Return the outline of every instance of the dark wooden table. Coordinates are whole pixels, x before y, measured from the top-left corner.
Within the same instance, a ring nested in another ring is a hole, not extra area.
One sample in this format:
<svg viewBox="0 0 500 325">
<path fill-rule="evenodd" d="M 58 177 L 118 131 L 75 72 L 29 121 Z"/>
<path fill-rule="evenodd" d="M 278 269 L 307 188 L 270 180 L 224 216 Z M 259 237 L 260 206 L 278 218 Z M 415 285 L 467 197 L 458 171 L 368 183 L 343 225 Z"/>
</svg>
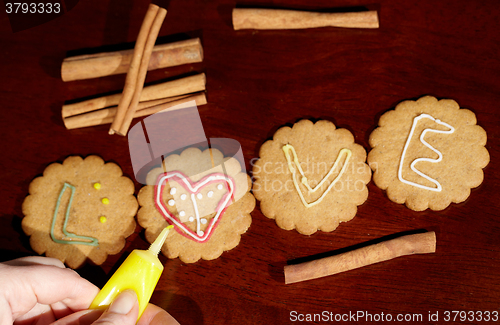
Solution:
<svg viewBox="0 0 500 325">
<path fill-rule="evenodd" d="M 215 260 L 187 264 L 161 257 L 166 267 L 151 302 L 166 309 L 182 324 L 286 324 L 294 321 L 294 313 L 340 315 L 362 312 L 374 315 L 422 314 L 422 323 L 429 323 L 429 313 L 436 314 L 443 323 L 447 311 L 463 311 L 482 312 L 498 313 L 500 300 L 500 151 L 500 33 L 498 27 L 499 7 L 497 1 L 382 0 L 373 5 L 359 0 L 325 1 L 249 1 L 237 5 L 317 10 L 362 6 L 379 10 L 380 28 L 373 30 L 329 28 L 280 31 L 233 31 L 229 14 L 236 1 L 172 0 L 160 34 L 164 41 L 200 36 L 206 57 L 202 63 L 158 70 L 148 74 L 147 82 L 200 72 L 206 72 L 208 105 L 198 108 L 208 138 L 225 137 L 241 142 L 248 170 L 260 147 L 280 127 L 304 118 L 329 120 L 353 132 L 357 142 L 369 150 L 368 139 L 381 114 L 406 99 L 415 99 L 425 95 L 455 99 L 461 106 L 475 112 L 479 123 L 487 132 L 491 162 L 485 169 L 484 183 L 464 203 L 454 204 L 442 211 L 414 212 L 389 200 L 383 191 L 370 182 L 368 200 L 360 207 L 355 218 L 331 233 L 320 232 L 309 237 L 280 229 L 256 207 L 252 214 L 252 225 L 237 247 Z M 2 155 L 0 162 L 0 251 L 2 260 L 34 254 L 20 225 L 22 218 L 21 204 L 28 192 L 28 185 L 49 164 L 71 155 L 97 154 L 120 165 L 130 178 L 133 174 L 126 137 L 107 135 L 108 125 L 68 131 L 64 127 L 60 115 L 61 107 L 66 101 L 118 90 L 123 86 L 125 75 L 65 83 L 60 80 L 60 64 L 65 56 L 90 49 L 130 47 L 137 35 L 148 4 L 144 1 L 120 0 L 80 1 L 63 16 L 39 26 L 13 34 L 5 13 L 0 13 L 0 151 Z M 284 285 L 283 267 L 289 261 L 314 255 L 323 256 L 329 252 L 386 236 L 418 229 L 434 230 L 437 234 L 436 254 L 410 256 L 321 279 L 290 285 Z M 123 251 L 109 258 L 102 266 L 85 265 L 79 273 L 101 287 L 130 250 L 148 248 L 143 229 L 137 227 Z"/>
</svg>

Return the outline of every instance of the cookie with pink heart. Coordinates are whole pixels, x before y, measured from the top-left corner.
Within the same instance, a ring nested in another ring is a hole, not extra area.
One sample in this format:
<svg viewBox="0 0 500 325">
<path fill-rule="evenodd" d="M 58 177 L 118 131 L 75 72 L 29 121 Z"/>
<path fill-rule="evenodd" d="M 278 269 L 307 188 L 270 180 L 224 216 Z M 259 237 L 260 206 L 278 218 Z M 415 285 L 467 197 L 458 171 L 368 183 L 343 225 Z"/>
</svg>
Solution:
<svg viewBox="0 0 500 325">
<path fill-rule="evenodd" d="M 273 139 L 264 143 L 260 149 L 260 159 L 253 164 L 252 176 L 254 180 L 253 192 L 260 205 L 262 213 L 270 219 L 274 219 L 279 227 L 286 230 L 296 229 L 300 234 L 311 235 L 318 230 L 330 232 L 336 229 L 341 222 L 349 221 L 356 215 L 358 206 L 365 202 L 368 196 L 367 184 L 371 178 L 371 172 L 366 162 L 366 150 L 360 145 L 355 143 L 353 134 L 347 129 L 337 129 L 331 121 L 321 120 L 314 123 L 308 120 L 302 120 L 290 127 L 282 127 L 274 134 Z"/>
<path fill-rule="evenodd" d="M 148 173 L 145 186 L 139 191 L 138 198 L 141 207 L 138 213 L 138 223 L 146 229 L 146 239 L 152 242 L 166 225 L 174 225 L 175 230 L 170 233 L 162 249 L 162 253 L 169 258 L 180 258 L 183 262 L 192 263 L 200 259 L 211 260 L 217 258 L 224 252 L 237 246 L 243 233 L 250 227 L 251 221 L 250 212 L 255 208 L 255 199 L 250 192 L 251 186 L 250 179 L 236 158 L 225 157 L 218 149 L 207 149 L 203 151 L 197 148 L 188 148 L 179 155 L 175 154 L 164 159 L 161 167 L 155 168 Z"/>
</svg>

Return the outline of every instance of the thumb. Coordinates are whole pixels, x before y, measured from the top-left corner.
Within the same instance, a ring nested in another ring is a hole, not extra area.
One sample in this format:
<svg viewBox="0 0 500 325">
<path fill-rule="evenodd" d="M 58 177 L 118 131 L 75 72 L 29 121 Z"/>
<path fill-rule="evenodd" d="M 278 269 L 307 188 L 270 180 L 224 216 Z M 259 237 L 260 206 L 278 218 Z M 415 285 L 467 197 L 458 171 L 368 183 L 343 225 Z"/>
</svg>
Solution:
<svg viewBox="0 0 500 325">
<path fill-rule="evenodd" d="M 132 325 L 136 324 L 138 315 L 139 308 L 137 296 L 134 290 L 125 290 L 117 296 L 111 305 L 102 315 L 98 320 L 93 323 L 95 325 Z"/>
</svg>

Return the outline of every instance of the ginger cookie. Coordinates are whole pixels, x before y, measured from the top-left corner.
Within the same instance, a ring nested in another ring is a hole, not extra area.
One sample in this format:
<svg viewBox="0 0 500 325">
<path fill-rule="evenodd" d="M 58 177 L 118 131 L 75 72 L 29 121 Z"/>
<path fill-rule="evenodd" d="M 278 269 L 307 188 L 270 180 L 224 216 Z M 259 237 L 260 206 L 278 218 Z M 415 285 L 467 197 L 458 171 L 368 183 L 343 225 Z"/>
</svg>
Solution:
<svg viewBox="0 0 500 325">
<path fill-rule="evenodd" d="M 402 204 L 415 211 L 422 211 L 428 208 L 435 210 L 443 210 L 452 203 L 464 202 L 469 196 L 471 188 L 479 186 L 483 180 L 483 169 L 490 160 L 486 146 L 487 136 L 485 130 L 477 124 L 475 114 L 469 110 L 460 108 L 455 100 L 447 99 L 438 100 L 430 96 L 426 96 L 414 101 L 404 101 L 397 105 L 395 109 L 387 112 L 381 116 L 378 127 L 370 135 L 370 145 L 372 149 L 368 156 L 368 161 L 374 172 L 374 183 L 386 192 L 391 201 Z"/>
<path fill-rule="evenodd" d="M 315 123 L 308 120 L 302 120 L 291 127 L 282 127 L 274 134 L 273 139 L 264 143 L 260 149 L 260 159 L 253 165 L 253 192 L 260 204 L 261 212 L 269 218 L 274 219 L 279 227 L 286 230 L 296 229 L 300 234 L 311 235 L 318 230 L 330 232 L 336 229 L 340 222 L 350 221 L 356 214 L 358 206 L 365 202 L 368 196 L 367 184 L 371 178 L 371 171 L 366 162 L 366 152 L 362 146 L 355 143 L 353 135 L 346 129 L 337 129 L 332 122 L 321 120 Z"/>
<path fill-rule="evenodd" d="M 162 249 L 162 253 L 169 258 L 179 258 L 186 263 L 193 263 L 200 259 L 211 260 L 220 256 L 224 251 L 231 250 L 239 244 L 241 236 L 250 227 L 251 221 L 250 212 L 255 208 L 255 200 L 250 191 L 251 185 L 249 176 L 245 173 L 237 159 L 226 157 L 217 149 L 209 149 L 202 151 L 197 148 L 188 148 L 179 155 L 170 155 L 163 160 L 162 166 L 154 169 L 148 173 L 146 184 L 138 193 L 138 200 L 141 207 L 138 213 L 138 223 L 146 229 L 146 239 L 151 243 L 169 223 L 176 229 L 170 232 Z"/>
<path fill-rule="evenodd" d="M 29 186 L 29 194 L 25 199 L 22 206 L 24 217 L 22 221 L 22 228 L 29 237 L 31 246 L 37 253 L 56 258 L 67 264 L 70 268 L 78 268 L 88 259 L 99 265 L 103 263 L 109 254 L 116 254 L 121 251 L 125 244 L 125 238 L 129 236 L 134 232 L 136 225 L 134 219 L 138 206 L 134 193 L 134 184 L 130 179 L 122 175 L 122 171 L 119 166 L 113 163 L 105 163 L 99 156 L 89 156 L 84 159 L 78 156 L 69 156 L 62 164 L 54 163 L 45 168 L 42 176 L 34 179 Z"/>
</svg>

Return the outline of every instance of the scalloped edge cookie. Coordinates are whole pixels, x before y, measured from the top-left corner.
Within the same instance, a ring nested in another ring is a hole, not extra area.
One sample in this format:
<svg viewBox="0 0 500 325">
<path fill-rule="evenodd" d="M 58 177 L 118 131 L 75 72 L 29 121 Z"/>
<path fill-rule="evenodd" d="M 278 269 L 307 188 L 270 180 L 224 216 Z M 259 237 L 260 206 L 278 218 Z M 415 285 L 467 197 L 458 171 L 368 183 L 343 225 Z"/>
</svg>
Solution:
<svg viewBox="0 0 500 325">
<path fill-rule="evenodd" d="M 373 178 L 376 185 L 386 192 L 391 201 L 402 204 L 415 211 L 422 211 L 428 208 L 435 210 L 443 210 L 451 204 L 463 202 L 469 197 L 471 189 L 480 186 L 484 177 L 482 169 L 486 167 L 490 159 L 488 151 L 485 147 L 487 139 L 486 131 L 478 125 L 475 114 L 467 109 L 461 109 L 455 100 L 447 99 L 438 100 L 431 96 L 426 96 L 414 101 L 404 101 L 397 105 L 395 109 L 384 113 L 380 118 L 378 127 L 371 133 L 369 141 L 372 148 L 368 156 L 368 161 L 374 172 Z"/>
<path fill-rule="evenodd" d="M 252 175 L 254 179 L 253 192 L 260 204 L 261 211 L 267 217 L 275 220 L 277 225 L 284 230 L 296 229 L 300 234 L 311 235 L 318 230 L 330 232 L 336 229 L 340 223 L 351 220 L 357 214 L 357 207 L 365 202 L 368 196 L 367 185 L 371 178 L 371 171 L 366 162 L 366 150 L 360 145 L 355 143 L 352 133 L 346 129 L 337 129 L 331 121 L 321 120 L 315 123 L 308 120 L 302 120 L 289 127 L 282 127 L 274 134 L 273 139 L 266 142 L 260 148 L 260 159 L 254 164 Z"/>
<path fill-rule="evenodd" d="M 22 206 L 23 215 L 22 228 L 30 238 L 30 246 L 39 254 L 44 254 L 49 257 L 57 258 L 72 268 L 78 268 L 88 259 L 98 265 L 102 264 L 109 254 L 116 254 L 122 250 L 125 245 L 125 239 L 134 232 L 136 225 L 134 218 L 139 204 L 134 196 L 135 188 L 133 182 L 127 177 L 122 175 L 122 169 L 114 163 L 105 163 L 103 159 L 92 154 L 84 159 L 78 156 L 67 157 L 62 164 L 53 162 L 43 171 L 43 176 L 35 178 L 29 185 L 29 194 L 25 199 Z"/>
<path fill-rule="evenodd" d="M 176 231 L 170 232 L 162 249 L 162 254 L 171 259 L 178 258 L 186 263 L 194 263 L 200 259 L 211 260 L 218 258 L 223 252 L 233 249 L 239 244 L 242 234 L 248 230 L 252 221 L 250 213 L 255 208 L 255 197 L 250 193 L 251 185 L 249 176 L 242 171 L 240 164 L 236 159 L 225 157 L 218 149 L 207 149 L 202 151 L 197 148 L 188 148 L 179 155 L 174 154 L 165 158 L 162 167 L 154 169 L 148 173 L 147 184 L 157 184 L 144 186 L 137 195 L 140 206 L 137 218 L 140 225 L 146 229 L 146 239 L 151 243 L 167 225 L 173 224 Z M 234 191 L 229 192 L 229 182 Z M 188 189 L 191 185 L 192 191 Z"/>
</svg>

